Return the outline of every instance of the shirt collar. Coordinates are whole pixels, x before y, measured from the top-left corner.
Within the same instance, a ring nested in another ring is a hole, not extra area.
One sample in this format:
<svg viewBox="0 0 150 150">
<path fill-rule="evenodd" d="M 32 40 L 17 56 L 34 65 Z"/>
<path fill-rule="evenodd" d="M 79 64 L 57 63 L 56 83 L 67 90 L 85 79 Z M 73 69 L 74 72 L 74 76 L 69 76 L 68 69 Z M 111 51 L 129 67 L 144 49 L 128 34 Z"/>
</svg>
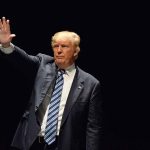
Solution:
<svg viewBox="0 0 150 150">
<path fill-rule="evenodd" d="M 69 73 L 73 73 L 71 72 L 75 70 L 75 64 L 73 62 L 73 64 L 65 69 L 66 74 L 69 75 L 71 74 Z"/>
</svg>

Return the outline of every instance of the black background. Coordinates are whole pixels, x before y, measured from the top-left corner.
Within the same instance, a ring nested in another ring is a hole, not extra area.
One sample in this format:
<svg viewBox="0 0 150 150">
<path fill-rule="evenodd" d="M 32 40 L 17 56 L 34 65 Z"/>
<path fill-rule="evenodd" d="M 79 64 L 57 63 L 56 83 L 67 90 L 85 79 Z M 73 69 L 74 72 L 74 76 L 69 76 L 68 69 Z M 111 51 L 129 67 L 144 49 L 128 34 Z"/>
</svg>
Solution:
<svg viewBox="0 0 150 150">
<path fill-rule="evenodd" d="M 104 99 L 104 66 L 107 74 L 108 92 L 104 103 L 105 123 L 105 150 L 131 150 L 139 149 L 143 150 L 150 149 L 149 125 L 149 112 L 147 92 L 145 89 L 145 80 L 143 76 L 145 64 L 142 63 L 144 59 L 137 38 L 139 32 L 138 23 L 136 16 L 137 14 L 128 7 L 126 7 L 121 3 L 118 9 L 118 4 L 113 3 L 104 5 L 100 2 L 92 1 L 57 1 L 53 2 L 39 1 L 19 1 L 13 0 L 13 1 L 0 2 L 0 17 L 4 16 L 10 20 L 12 33 L 15 33 L 16 35 L 12 42 L 30 54 L 35 55 L 40 52 L 50 55 L 53 55 L 50 45 L 50 37 L 56 32 L 63 30 L 69 30 L 77 32 L 81 37 L 81 51 L 77 62 L 79 67 L 93 75 L 101 82 L 103 99 Z M 10 144 L 22 114 L 24 110 L 30 95 L 32 81 L 28 84 L 26 76 L 16 69 L 8 62 L 0 58 L 0 107 L 1 120 L 0 127 L 1 132 L 0 139 L 0 150 L 8 150 Z"/>
</svg>

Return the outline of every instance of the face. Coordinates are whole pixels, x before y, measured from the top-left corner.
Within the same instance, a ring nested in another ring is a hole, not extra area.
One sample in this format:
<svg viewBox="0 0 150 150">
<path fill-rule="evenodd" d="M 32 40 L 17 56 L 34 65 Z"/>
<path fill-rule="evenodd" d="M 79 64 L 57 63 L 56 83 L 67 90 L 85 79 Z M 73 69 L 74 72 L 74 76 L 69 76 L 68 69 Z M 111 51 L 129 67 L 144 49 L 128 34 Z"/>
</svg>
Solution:
<svg viewBox="0 0 150 150">
<path fill-rule="evenodd" d="M 77 51 L 75 45 L 73 45 L 73 42 L 67 39 L 58 39 L 60 40 L 56 40 L 53 45 L 54 56 L 55 62 L 58 67 L 62 69 L 65 69 L 74 63 L 75 59 L 76 56 L 78 52 Z"/>
</svg>

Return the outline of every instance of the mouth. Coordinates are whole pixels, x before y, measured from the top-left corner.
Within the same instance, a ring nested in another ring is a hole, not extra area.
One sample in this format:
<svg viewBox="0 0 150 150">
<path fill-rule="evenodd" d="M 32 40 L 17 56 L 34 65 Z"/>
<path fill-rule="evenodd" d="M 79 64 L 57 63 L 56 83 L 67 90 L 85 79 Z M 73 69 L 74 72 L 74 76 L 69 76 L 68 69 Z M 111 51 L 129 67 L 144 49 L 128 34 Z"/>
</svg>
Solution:
<svg viewBox="0 0 150 150">
<path fill-rule="evenodd" d="M 65 57 L 61 56 L 56 56 L 56 59 L 63 59 Z"/>
</svg>

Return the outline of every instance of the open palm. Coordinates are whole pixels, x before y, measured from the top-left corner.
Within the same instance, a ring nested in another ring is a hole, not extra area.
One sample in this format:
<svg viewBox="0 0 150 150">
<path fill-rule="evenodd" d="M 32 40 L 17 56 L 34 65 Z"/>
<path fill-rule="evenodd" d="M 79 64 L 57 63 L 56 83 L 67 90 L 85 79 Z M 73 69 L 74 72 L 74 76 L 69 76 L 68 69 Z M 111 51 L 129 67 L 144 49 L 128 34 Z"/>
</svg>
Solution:
<svg viewBox="0 0 150 150">
<path fill-rule="evenodd" d="M 12 38 L 15 37 L 15 34 L 11 34 L 9 20 L 6 20 L 4 16 L 1 20 L 0 18 L 0 44 L 2 44 L 5 48 L 5 46 L 9 46 L 11 41 L 12 41 Z"/>
</svg>

